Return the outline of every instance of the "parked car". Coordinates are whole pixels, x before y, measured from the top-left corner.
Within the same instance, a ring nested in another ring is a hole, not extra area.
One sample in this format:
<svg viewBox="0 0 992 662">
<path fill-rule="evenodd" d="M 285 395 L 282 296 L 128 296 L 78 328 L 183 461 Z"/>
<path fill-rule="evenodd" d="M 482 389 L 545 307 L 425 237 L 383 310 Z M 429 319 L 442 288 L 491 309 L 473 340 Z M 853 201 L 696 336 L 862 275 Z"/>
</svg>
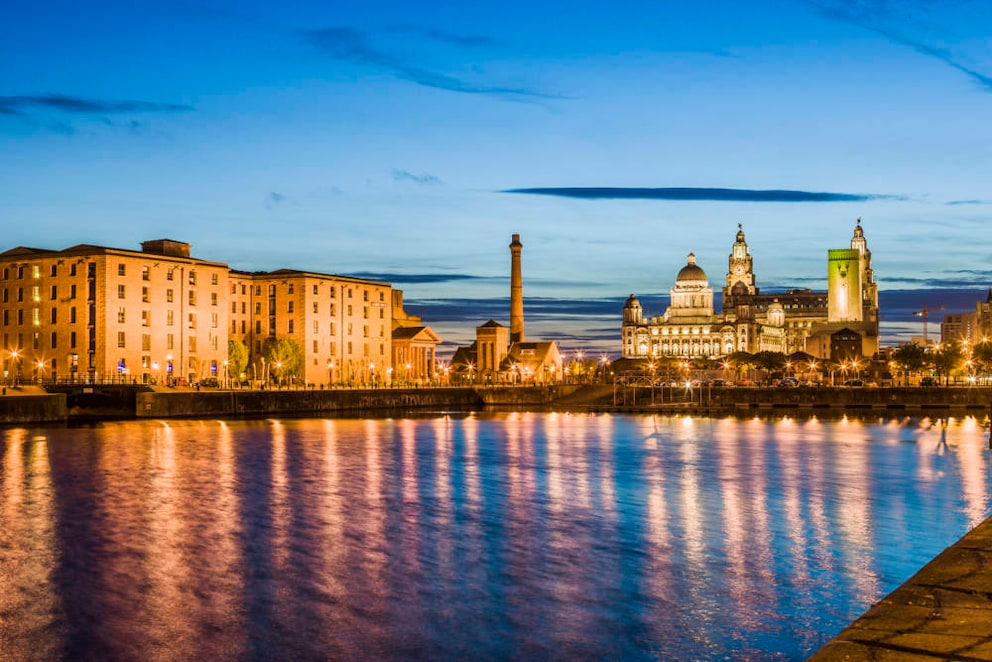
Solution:
<svg viewBox="0 0 992 662">
<path fill-rule="evenodd" d="M 790 377 L 780 379 L 778 383 L 778 387 L 783 388 L 794 388 L 799 386 L 799 382 L 798 379 Z"/>
<path fill-rule="evenodd" d="M 864 380 L 858 379 L 851 379 L 844 382 L 844 386 L 851 387 L 864 387 L 865 385 Z"/>
<path fill-rule="evenodd" d="M 210 377 L 202 379 L 197 383 L 202 387 L 219 387 L 219 382 L 217 378 Z"/>
<path fill-rule="evenodd" d="M 933 387 L 938 385 L 937 380 L 933 377 L 928 376 L 921 378 L 920 383 L 920 387 Z"/>
</svg>

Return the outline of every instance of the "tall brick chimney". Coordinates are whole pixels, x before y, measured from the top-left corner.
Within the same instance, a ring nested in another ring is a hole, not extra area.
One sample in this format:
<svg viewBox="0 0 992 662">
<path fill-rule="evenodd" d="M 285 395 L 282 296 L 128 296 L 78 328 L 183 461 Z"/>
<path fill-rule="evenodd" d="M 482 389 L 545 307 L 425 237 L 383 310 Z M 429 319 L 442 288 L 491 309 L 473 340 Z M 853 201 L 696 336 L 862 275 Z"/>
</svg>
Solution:
<svg viewBox="0 0 992 662">
<path fill-rule="evenodd" d="M 509 246 L 511 253 L 511 282 L 510 305 L 510 343 L 524 342 L 524 313 L 522 287 L 521 258 L 522 244 L 519 239 L 520 234 L 512 234 L 512 241 Z"/>
</svg>

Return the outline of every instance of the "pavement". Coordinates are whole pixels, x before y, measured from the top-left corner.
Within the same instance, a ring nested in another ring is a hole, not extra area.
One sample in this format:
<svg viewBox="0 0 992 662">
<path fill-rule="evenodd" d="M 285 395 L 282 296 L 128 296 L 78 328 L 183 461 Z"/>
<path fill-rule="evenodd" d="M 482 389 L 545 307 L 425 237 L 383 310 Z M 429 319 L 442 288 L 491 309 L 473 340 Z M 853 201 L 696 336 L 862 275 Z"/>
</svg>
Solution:
<svg viewBox="0 0 992 662">
<path fill-rule="evenodd" d="M 814 662 L 831 662 L 841 660 L 905 661 L 909 662 L 929 660 L 992 661 L 992 518 L 989 518 L 944 551 L 901 586 L 883 599 L 808 659 Z"/>
<path fill-rule="evenodd" d="M 47 394 L 47 391 L 41 386 L 33 384 L 23 384 L 16 386 L 6 385 L 2 387 L 4 396 L 43 395 Z"/>
</svg>

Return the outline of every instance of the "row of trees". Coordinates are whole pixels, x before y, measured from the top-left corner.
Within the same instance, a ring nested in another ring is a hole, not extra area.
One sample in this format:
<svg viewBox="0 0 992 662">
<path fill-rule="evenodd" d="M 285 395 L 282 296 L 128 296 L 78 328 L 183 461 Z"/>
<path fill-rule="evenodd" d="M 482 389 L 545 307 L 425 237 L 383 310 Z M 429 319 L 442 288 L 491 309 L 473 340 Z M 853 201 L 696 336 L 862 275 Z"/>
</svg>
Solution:
<svg viewBox="0 0 992 662">
<path fill-rule="evenodd" d="M 263 343 L 259 365 L 252 366 L 249 375 L 249 353 L 247 347 L 240 340 L 232 339 L 228 342 L 227 377 L 240 383 L 249 379 L 268 381 L 272 380 L 281 383 L 287 380 L 302 378 L 304 366 L 304 354 L 302 346 L 295 339 L 281 338 L 269 338 Z"/>
<path fill-rule="evenodd" d="M 908 385 L 914 377 L 927 376 L 947 384 L 957 375 L 983 382 L 992 380 L 992 340 L 970 345 L 965 342 L 949 341 L 933 347 L 925 347 L 915 342 L 900 346 L 893 351 L 888 364 L 863 360 L 838 360 L 806 358 L 791 361 L 785 353 L 765 351 L 754 354 L 735 352 L 722 359 L 658 357 L 645 363 L 643 368 L 660 375 L 693 371 L 732 370 L 739 379 L 751 369 L 759 371 L 766 378 L 773 375 L 799 375 L 817 373 L 823 375 L 832 375 L 839 373 L 852 377 L 869 374 L 874 378 L 886 372 Z"/>
<path fill-rule="evenodd" d="M 943 380 L 945 384 L 949 383 L 951 377 L 958 375 L 987 381 L 992 373 L 992 341 L 988 340 L 973 344 L 951 340 L 932 347 L 924 347 L 915 342 L 900 346 L 893 351 L 890 366 L 893 373 L 904 377 L 906 384 L 913 375 L 927 373 Z"/>
</svg>

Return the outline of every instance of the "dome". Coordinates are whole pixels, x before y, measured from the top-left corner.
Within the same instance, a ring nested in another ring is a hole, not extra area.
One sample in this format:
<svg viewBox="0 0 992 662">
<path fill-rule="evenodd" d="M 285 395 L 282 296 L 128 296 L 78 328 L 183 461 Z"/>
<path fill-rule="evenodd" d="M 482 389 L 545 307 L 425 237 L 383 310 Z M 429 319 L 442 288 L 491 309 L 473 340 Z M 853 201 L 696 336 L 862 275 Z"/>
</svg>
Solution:
<svg viewBox="0 0 992 662">
<path fill-rule="evenodd" d="M 689 253 L 688 258 L 687 265 L 680 270 L 676 278 L 676 282 L 689 281 L 707 281 L 707 277 L 703 269 L 699 267 L 695 264 L 695 257 L 693 253 Z"/>
<path fill-rule="evenodd" d="M 625 303 L 624 308 L 629 308 L 640 307 L 640 303 L 636 296 L 632 293 L 628 298 Z"/>
</svg>

